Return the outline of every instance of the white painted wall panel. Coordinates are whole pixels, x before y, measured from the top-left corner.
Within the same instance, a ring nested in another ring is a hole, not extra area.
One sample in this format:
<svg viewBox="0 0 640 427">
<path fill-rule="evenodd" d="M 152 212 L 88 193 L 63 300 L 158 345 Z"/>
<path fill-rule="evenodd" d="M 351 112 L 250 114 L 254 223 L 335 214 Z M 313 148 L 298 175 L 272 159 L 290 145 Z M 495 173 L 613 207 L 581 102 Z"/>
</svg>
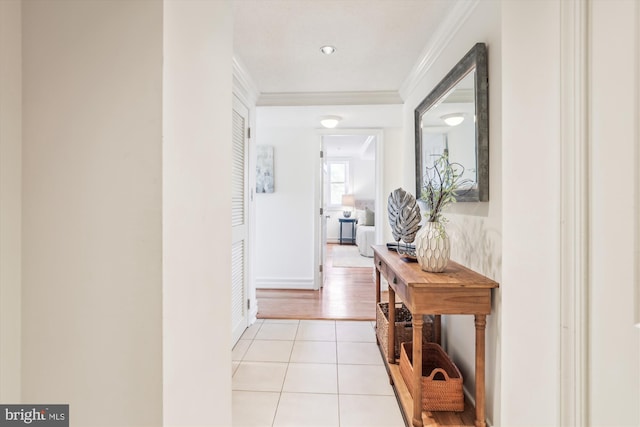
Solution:
<svg viewBox="0 0 640 427">
<path fill-rule="evenodd" d="M 639 220 L 634 214 L 634 192 L 639 184 L 634 172 L 639 166 L 634 154 L 638 141 L 636 133 L 640 113 L 636 99 L 640 80 L 636 66 L 638 59 L 638 10 L 640 6 L 636 0 L 618 0 L 608 2 L 593 1 L 591 17 L 590 98 L 591 105 L 590 136 L 592 186 L 591 190 L 590 265 L 591 285 L 589 290 L 590 302 L 590 422 L 594 425 L 638 426 L 640 422 L 638 407 L 640 400 L 640 331 L 632 326 L 634 322 L 634 230 Z"/>
<path fill-rule="evenodd" d="M 502 138 L 503 226 L 502 319 L 501 332 L 502 354 L 502 424 L 512 426 L 556 426 L 559 418 L 559 373 L 560 230 L 560 7 L 558 2 L 502 2 Z"/>
<path fill-rule="evenodd" d="M 23 1 L 23 184 L 22 401 L 70 403 L 73 426 L 158 426 L 162 424 L 162 247 L 161 235 L 162 133 L 162 2 L 125 2 Z"/>
<path fill-rule="evenodd" d="M 0 2 L 0 402 L 17 403 L 21 401 L 21 292 L 22 244 L 21 240 L 22 208 L 22 134 L 21 19 L 21 1 L 13 0 Z"/>
<path fill-rule="evenodd" d="M 255 194 L 256 233 L 255 238 L 255 276 L 258 287 L 278 287 L 277 283 L 281 280 L 283 286 L 288 282 L 295 281 L 286 286 L 303 287 L 312 287 L 314 276 L 314 224 L 316 212 L 314 213 L 316 160 L 320 151 L 317 135 L 313 128 L 271 128 L 266 124 L 260 122 L 260 107 L 257 114 L 258 128 L 256 135 L 257 143 L 274 146 L 274 193 Z"/>
<path fill-rule="evenodd" d="M 232 9 L 229 1 L 181 1 L 165 0 L 164 4 L 163 141 L 163 368 L 163 426 L 231 426 L 231 222 L 232 100 Z"/>
</svg>

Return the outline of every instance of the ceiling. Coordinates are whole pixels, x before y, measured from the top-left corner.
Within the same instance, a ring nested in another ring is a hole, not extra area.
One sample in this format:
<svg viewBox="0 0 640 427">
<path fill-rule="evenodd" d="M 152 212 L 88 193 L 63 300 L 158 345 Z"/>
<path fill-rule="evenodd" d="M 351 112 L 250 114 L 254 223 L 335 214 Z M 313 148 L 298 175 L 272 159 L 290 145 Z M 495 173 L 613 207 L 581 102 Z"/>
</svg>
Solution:
<svg viewBox="0 0 640 427">
<path fill-rule="evenodd" d="M 234 0 L 234 54 L 250 75 L 262 97 L 271 94 L 289 94 L 339 92 L 362 93 L 385 92 L 397 93 L 440 23 L 456 2 L 449 0 Z M 336 52 L 331 55 L 321 54 L 320 47 L 326 44 L 336 46 Z"/>
<path fill-rule="evenodd" d="M 327 158 L 353 158 L 367 160 L 375 160 L 376 137 L 373 135 L 328 135 L 323 138 L 323 149 Z"/>
<path fill-rule="evenodd" d="M 398 91 L 421 57 L 430 39 L 455 4 L 454 0 L 234 0 L 234 55 L 253 81 L 258 92 L 257 126 L 319 128 L 319 117 L 329 114 L 343 117 L 337 129 L 387 128 L 402 126 L 402 100 Z M 328 156 L 369 158 L 373 156 L 375 144 L 370 144 L 366 137 L 351 135 L 325 139 L 325 149 Z M 325 45 L 335 46 L 336 52 L 331 55 L 323 55 L 319 49 Z"/>
</svg>

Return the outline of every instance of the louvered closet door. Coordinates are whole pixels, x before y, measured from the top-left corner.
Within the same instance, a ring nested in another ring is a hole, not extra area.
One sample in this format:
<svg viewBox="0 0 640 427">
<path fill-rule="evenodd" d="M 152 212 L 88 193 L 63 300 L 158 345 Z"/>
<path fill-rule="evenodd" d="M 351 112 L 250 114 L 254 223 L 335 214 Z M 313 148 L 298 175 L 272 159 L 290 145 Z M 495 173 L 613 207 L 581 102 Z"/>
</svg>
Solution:
<svg viewBox="0 0 640 427">
<path fill-rule="evenodd" d="M 234 96 L 233 111 L 233 127 L 232 188 L 232 245 L 231 249 L 232 271 L 232 302 L 232 331 L 233 345 L 238 340 L 248 325 L 247 270 L 247 217 L 247 166 L 248 162 L 247 155 L 248 140 L 247 136 L 248 120 L 248 109 Z"/>
</svg>

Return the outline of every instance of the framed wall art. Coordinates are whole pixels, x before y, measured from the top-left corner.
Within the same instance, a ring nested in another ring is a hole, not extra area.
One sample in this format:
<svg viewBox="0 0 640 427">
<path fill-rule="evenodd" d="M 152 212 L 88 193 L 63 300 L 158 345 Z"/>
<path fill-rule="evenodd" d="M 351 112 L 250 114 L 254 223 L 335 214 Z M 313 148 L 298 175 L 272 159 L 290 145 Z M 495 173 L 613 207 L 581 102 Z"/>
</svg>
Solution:
<svg viewBox="0 0 640 427">
<path fill-rule="evenodd" d="M 256 193 L 274 193 L 274 150 L 273 146 L 267 145 L 259 145 L 255 147 L 257 152 L 256 171 Z"/>
</svg>

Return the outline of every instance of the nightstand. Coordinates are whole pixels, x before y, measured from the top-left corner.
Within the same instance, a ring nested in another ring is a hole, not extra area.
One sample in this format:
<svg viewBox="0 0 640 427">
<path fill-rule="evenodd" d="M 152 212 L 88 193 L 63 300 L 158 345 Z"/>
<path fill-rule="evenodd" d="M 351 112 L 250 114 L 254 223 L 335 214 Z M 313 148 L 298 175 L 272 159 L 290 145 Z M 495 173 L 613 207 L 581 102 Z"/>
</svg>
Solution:
<svg viewBox="0 0 640 427">
<path fill-rule="evenodd" d="M 354 218 L 338 218 L 339 222 L 340 233 L 339 238 L 339 244 L 342 245 L 344 241 L 351 244 L 355 244 L 355 225 L 358 219 Z M 350 238 L 344 237 L 343 239 L 343 226 L 346 222 L 346 224 L 351 224 L 352 232 Z"/>
</svg>

